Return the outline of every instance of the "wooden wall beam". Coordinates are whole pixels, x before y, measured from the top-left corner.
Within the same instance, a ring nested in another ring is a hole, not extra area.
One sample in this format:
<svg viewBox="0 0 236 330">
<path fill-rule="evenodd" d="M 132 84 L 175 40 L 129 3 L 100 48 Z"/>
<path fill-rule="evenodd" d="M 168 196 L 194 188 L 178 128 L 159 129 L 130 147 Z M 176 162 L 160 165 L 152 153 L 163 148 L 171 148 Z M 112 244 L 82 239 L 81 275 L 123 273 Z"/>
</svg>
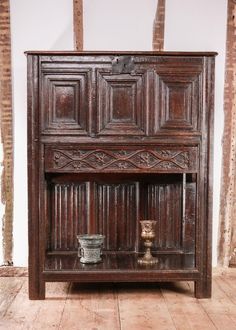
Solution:
<svg viewBox="0 0 236 330">
<path fill-rule="evenodd" d="M 0 3 L 0 122 L 1 138 L 3 149 L 3 171 L 1 180 L 2 198 L 2 202 L 5 207 L 5 213 L 3 216 L 3 226 L 2 230 L 3 236 L 3 252 L 4 264 L 8 265 L 12 265 L 13 231 L 13 129 L 12 124 L 13 120 L 12 109 L 12 92 L 11 69 L 11 45 L 10 22 L 10 13 L 9 0 L 1 0 Z"/>
<path fill-rule="evenodd" d="M 222 173 L 221 186 L 220 217 L 218 253 L 218 261 L 221 266 L 229 266 L 230 260 L 233 261 L 234 254 L 234 250 L 236 247 L 236 50 L 236 0 L 228 0 L 227 38 L 226 53 L 226 69 L 225 84 L 224 107 L 224 124 L 223 147 Z"/>
<path fill-rule="evenodd" d="M 162 51 L 164 48 L 164 39 L 165 19 L 165 0 L 158 0 L 157 8 L 154 21 L 153 30 L 153 50 L 158 51 Z"/>
<path fill-rule="evenodd" d="M 83 0 L 74 0 L 73 3 L 74 29 L 74 39 L 75 49 L 79 51 L 82 51 L 83 49 Z"/>
</svg>

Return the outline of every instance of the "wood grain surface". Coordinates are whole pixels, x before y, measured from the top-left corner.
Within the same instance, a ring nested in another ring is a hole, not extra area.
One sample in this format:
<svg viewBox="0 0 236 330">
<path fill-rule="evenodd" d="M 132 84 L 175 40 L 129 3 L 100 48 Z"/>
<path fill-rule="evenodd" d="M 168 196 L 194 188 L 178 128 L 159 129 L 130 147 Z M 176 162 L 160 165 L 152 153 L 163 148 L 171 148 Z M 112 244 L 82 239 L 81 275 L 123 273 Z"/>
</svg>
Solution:
<svg viewBox="0 0 236 330">
<path fill-rule="evenodd" d="M 13 127 L 12 98 L 11 62 L 11 43 L 10 20 L 10 13 L 9 0 L 1 0 L 0 3 L 0 122 L 1 140 L 3 151 L 3 171 L 1 180 L 2 200 L 5 209 L 5 213 L 2 220 L 3 226 L 1 229 L 3 236 L 3 254 L 4 264 L 8 265 L 12 264 L 13 232 Z"/>
<path fill-rule="evenodd" d="M 80 51 L 83 50 L 83 0 L 73 0 L 73 6 L 74 20 L 73 25 L 74 23 L 74 39 L 75 49 Z"/>
<path fill-rule="evenodd" d="M 187 330 L 203 329 L 236 330 L 236 302 L 233 294 L 235 290 L 236 276 L 236 271 L 216 271 L 213 277 L 213 288 L 212 299 L 194 299 L 194 288 L 191 282 L 178 282 L 146 285 L 138 284 L 91 284 L 47 283 L 47 299 L 43 301 L 30 301 L 28 298 L 27 277 L 0 277 L 0 330 L 37 329 L 47 329 L 106 330 L 141 330 L 145 329 L 156 330 L 170 329 Z M 17 275 L 17 269 L 13 272 Z"/>
<path fill-rule="evenodd" d="M 166 0 L 158 0 L 157 3 L 157 7 L 154 21 L 153 28 L 153 50 L 158 51 L 163 51 L 164 49 L 164 40 L 165 20 L 165 10 Z"/>
<path fill-rule="evenodd" d="M 236 196 L 236 61 L 235 57 L 236 37 L 236 2 L 233 0 L 228 0 L 227 40 L 226 49 L 226 66 L 225 85 L 224 108 L 224 127 L 223 142 L 222 169 L 221 189 L 220 212 L 219 243 L 219 255 L 218 260 L 220 265 L 227 266 L 230 264 L 236 266 Z"/>
</svg>

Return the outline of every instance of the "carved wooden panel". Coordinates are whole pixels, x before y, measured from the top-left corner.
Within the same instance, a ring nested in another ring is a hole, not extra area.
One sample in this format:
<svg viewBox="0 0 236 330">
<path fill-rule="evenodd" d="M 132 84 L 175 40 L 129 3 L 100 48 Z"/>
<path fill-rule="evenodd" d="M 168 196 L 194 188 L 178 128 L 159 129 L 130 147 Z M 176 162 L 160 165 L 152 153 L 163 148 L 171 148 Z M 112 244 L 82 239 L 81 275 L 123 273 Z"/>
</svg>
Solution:
<svg viewBox="0 0 236 330">
<path fill-rule="evenodd" d="M 51 184 L 50 193 L 50 203 L 51 215 L 48 227 L 48 249 L 52 251 L 58 251 L 75 250 L 78 246 L 76 235 L 83 233 L 87 233 L 92 221 L 95 221 L 96 232 L 105 234 L 106 238 L 104 245 L 105 250 L 118 250 L 123 251 L 130 250 L 134 251 L 135 247 L 136 227 L 138 212 L 137 207 L 138 193 L 137 184 L 133 183 L 114 184 L 102 183 L 95 184 L 94 192 L 90 190 L 88 181 L 79 183 L 63 183 Z M 95 220 L 93 220 L 93 216 L 90 212 L 90 201 L 95 196 L 96 205 Z"/>
<path fill-rule="evenodd" d="M 99 135 L 145 135 L 146 123 L 146 95 L 145 78 L 143 74 L 138 75 L 124 74 L 114 74 L 107 72 L 102 72 L 98 70 L 97 73 L 97 90 L 98 118 L 97 129 Z"/>
<path fill-rule="evenodd" d="M 147 218 L 150 219 L 157 220 L 156 232 L 156 236 L 155 247 L 159 249 L 181 249 L 181 233 L 182 207 L 181 202 L 182 198 L 182 183 L 178 182 L 180 183 L 166 184 L 159 185 L 158 183 L 148 184 L 145 191 L 147 200 L 146 207 Z M 169 202 L 171 199 L 171 203 Z"/>
<path fill-rule="evenodd" d="M 199 117 L 202 111 L 202 74 L 197 71 L 189 73 L 190 72 L 179 71 L 175 72 L 176 68 L 172 68 L 172 72 L 160 72 L 156 71 L 155 78 L 155 91 L 157 94 L 155 100 L 155 109 L 154 113 L 155 119 L 155 135 L 160 130 L 176 130 L 180 129 L 185 130 L 199 130 Z"/>
<path fill-rule="evenodd" d="M 142 206 L 144 210 L 144 218 L 156 220 L 157 221 L 156 232 L 156 238 L 154 244 L 154 249 L 161 250 L 166 250 L 188 252 L 194 252 L 195 246 L 195 218 L 196 214 L 195 210 L 196 206 L 196 183 L 187 183 L 186 188 L 185 197 L 186 199 L 183 205 L 183 182 L 179 181 L 180 182 L 163 184 L 157 183 L 151 183 L 142 186 L 142 193 L 141 197 L 142 201 Z"/>
<path fill-rule="evenodd" d="M 106 250 L 127 251 L 127 250 L 134 251 L 135 249 L 137 220 L 138 214 L 138 207 L 137 203 L 138 199 L 138 183 L 133 182 L 129 183 L 109 184 L 98 184 L 96 187 L 96 193 L 95 197 L 96 203 L 98 232 L 103 233 L 106 237 L 104 247 Z"/>
<path fill-rule="evenodd" d="M 197 167 L 197 147 L 183 147 L 179 148 L 167 147 L 166 149 L 162 147 L 145 148 L 145 147 L 137 149 L 124 147 L 107 149 L 109 148 L 87 148 L 83 147 L 79 148 L 65 148 L 47 147 L 45 152 L 46 156 L 46 171 L 65 172 L 78 172 L 87 171 L 91 172 L 102 171 L 120 171 L 124 172 L 129 170 L 136 171 L 178 171 L 182 172 L 195 171 Z"/>
<path fill-rule="evenodd" d="M 80 233 L 87 233 L 88 229 L 88 223 L 89 209 L 88 204 L 89 202 L 87 196 L 88 191 L 86 183 L 74 183 L 67 184 L 59 183 L 57 184 L 51 184 L 50 189 L 50 205 L 47 206 L 50 208 L 50 218 L 48 226 L 48 246 L 49 250 L 57 251 L 58 250 L 74 250 L 78 247 L 76 235 Z"/>
<path fill-rule="evenodd" d="M 78 245 L 76 236 L 80 233 L 87 233 L 93 221 L 95 224 L 95 232 L 104 234 L 106 238 L 104 245 L 104 250 L 119 251 L 135 251 L 137 244 L 141 250 L 144 245 L 140 241 L 139 232 L 140 234 L 139 220 L 144 219 L 150 219 L 157 220 L 156 235 L 156 239 L 154 243 L 154 249 L 175 251 L 194 252 L 195 247 L 196 183 L 188 183 L 186 186 L 186 202 L 183 206 L 183 185 L 181 181 L 174 183 L 147 183 L 137 176 L 136 181 L 125 181 L 117 183 L 107 182 L 99 183 L 99 177 L 94 182 L 94 190 L 90 190 L 89 182 L 73 183 L 59 183 L 51 184 L 50 189 L 50 218 L 48 226 L 48 249 L 54 251 L 76 250 Z M 95 213 L 90 212 L 91 197 L 95 199 Z"/>
<path fill-rule="evenodd" d="M 43 82 L 42 91 L 43 95 L 41 125 L 44 133 L 63 134 L 73 134 L 86 135 L 88 134 L 89 106 L 89 71 L 73 73 L 73 71 L 68 73 L 64 72 L 58 74 L 46 71 L 43 75 Z"/>
</svg>

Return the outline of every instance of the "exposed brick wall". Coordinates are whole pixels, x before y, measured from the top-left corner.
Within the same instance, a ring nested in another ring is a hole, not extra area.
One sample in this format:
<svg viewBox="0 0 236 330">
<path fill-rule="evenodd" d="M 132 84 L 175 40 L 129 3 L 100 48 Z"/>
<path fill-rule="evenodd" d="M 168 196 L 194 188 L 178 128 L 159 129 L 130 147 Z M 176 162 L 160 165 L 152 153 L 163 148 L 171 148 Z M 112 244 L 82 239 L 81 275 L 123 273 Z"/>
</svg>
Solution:
<svg viewBox="0 0 236 330">
<path fill-rule="evenodd" d="M 3 217 L 3 242 L 4 264 L 12 264 L 12 245 L 13 247 L 12 239 L 13 207 L 13 140 L 12 117 L 12 96 L 11 73 L 11 48 L 10 25 L 10 21 L 9 0 L 1 0 L 0 3 L 0 108 L 1 138 L 3 145 L 3 172 L 1 180 L 2 200 L 5 206 L 5 214 Z"/>
<path fill-rule="evenodd" d="M 165 0 L 158 0 L 157 8 L 155 17 L 154 21 L 153 30 L 153 50 L 160 51 L 162 51 L 164 48 L 164 38 L 165 18 Z"/>
<path fill-rule="evenodd" d="M 74 0 L 73 4 L 74 18 L 74 37 L 75 49 L 78 50 L 83 50 L 83 0 Z"/>
<path fill-rule="evenodd" d="M 224 103 L 224 112 L 225 120 L 224 125 L 223 150 L 221 192 L 220 218 L 219 235 L 219 256 L 218 260 L 220 265 L 228 266 L 231 260 L 233 263 L 233 251 L 236 246 L 236 50 L 236 0 L 228 0 L 228 14 L 227 29 L 226 62 L 225 90 Z"/>
</svg>

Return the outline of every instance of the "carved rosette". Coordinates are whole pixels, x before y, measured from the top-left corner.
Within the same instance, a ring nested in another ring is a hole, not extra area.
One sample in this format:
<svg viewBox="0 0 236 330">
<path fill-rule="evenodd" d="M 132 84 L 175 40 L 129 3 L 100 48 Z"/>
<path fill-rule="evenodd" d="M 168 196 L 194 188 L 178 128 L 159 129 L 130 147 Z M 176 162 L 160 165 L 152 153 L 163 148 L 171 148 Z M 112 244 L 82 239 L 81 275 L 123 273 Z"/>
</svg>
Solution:
<svg viewBox="0 0 236 330">
<path fill-rule="evenodd" d="M 193 166 L 193 148 L 185 150 L 170 150 L 172 149 L 160 150 L 157 147 L 150 150 L 115 150 L 99 149 L 95 150 L 77 149 L 64 150 L 62 149 L 56 149 L 50 150 L 51 156 L 51 167 L 55 170 L 70 170 L 74 171 L 79 170 L 79 171 L 115 170 L 183 170 L 191 170 Z"/>
</svg>

